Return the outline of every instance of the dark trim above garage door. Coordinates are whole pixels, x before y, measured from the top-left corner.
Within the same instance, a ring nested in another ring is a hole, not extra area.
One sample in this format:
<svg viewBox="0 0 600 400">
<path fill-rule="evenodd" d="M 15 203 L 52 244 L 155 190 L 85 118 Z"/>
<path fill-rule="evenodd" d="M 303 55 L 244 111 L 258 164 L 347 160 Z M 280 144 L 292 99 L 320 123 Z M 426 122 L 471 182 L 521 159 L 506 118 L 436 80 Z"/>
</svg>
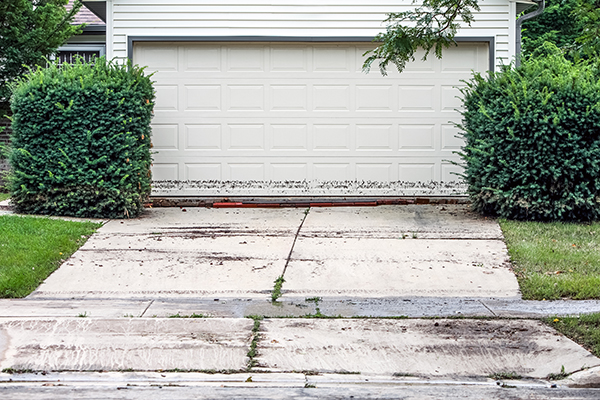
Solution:
<svg viewBox="0 0 600 400">
<path fill-rule="evenodd" d="M 133 61 L 133 45 L 137 42 L 287 42 L 308 43 L 312 42 L 317 43 L 338 42 L 372 42 L 374 37 L 307 37 L 285 36 L 128 36 L 127 53 L 128 58 Z M 489 44 L 488 65 L 488 71 L 495 71 L 495 37 L 456 37 L 455 42 L 485 42 Z"/>
</svg>

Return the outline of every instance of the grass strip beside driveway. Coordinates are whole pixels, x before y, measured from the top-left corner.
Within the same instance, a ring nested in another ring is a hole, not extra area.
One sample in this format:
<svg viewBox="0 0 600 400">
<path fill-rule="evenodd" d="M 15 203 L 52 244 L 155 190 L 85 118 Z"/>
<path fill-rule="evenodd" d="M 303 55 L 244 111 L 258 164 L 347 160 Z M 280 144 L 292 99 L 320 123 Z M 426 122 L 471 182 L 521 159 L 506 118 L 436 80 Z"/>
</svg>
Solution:
<svg viewBox="0 0 600 400">
<path fill-rule="evenodd" d="M 40 283 L 59 267 L 61 263 L 73 254 L 102 224 L 91 222 L 77 222 L 46 218 L 11 215 L 2 215 L 0 219 L 0 297 L 5 298 L 25 297 L 38 287 Z"/>
<path fill-rule="evenodd" d="M 575 342 L 579 344 L 596 356 L 600 358 L 600 314 L 595 314 L 583 315 L 571 317 L 560 317 L 546 318 L 544 321 L 553 328 L 557 330 Z"/>
<path fill-rule="evenodd" d="M 600 299 L 600 224 L 557 223 L 526 222 L 501 220 L 500 224 L 506 241 L 510 258 L 522 292 L 523 299 L 532 300 L 551 300 L 564 298 L 579 299 Z"/>
<path fill-rule="evenodd" d="M 6 200 L 10 198 L 10 194 L 8 193 L 6 193 L 0 192 L 0 201 L 2 201 Z"/>
</svg>

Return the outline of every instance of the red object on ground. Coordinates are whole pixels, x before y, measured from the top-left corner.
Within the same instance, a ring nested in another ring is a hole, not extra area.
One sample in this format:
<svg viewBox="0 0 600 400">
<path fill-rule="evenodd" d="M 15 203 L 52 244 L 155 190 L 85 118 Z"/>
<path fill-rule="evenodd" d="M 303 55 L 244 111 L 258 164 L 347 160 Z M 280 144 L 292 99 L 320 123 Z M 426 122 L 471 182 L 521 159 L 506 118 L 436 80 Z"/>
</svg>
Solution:
<svg viewBox="0 0 600 400">
<path fill-rule="evenodd" d="M 232 208 L 239 207 L 243 205 L 243 203 L 213 203 L 213 207 L 216 208 Z"/>
</svg>

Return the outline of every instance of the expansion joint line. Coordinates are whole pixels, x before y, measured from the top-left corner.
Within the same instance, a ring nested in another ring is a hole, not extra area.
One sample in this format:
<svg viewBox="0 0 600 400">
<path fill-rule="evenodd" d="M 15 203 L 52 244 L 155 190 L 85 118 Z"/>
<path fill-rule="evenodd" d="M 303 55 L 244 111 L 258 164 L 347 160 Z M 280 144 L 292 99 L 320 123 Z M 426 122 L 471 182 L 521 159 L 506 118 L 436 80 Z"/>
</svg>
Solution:
<svg viewBox="0 0 600 400">
<path fill-rule="evenodd" d="M 291 258 L 296 242 L 304 223 L 310 211 L 310 207 L 305 210 L 303 219 L 302 220 L 298 228 L 295 236 L 289 253 L 286 262 L 281 276 L 283 277 L 284 276 Z"/>
<path fill-rule="evenodd" d="M 480 303 L 495 317 L 497 317 L 496 313 L 494 313 L 494 311 L 487 306 L 483 301 L 479 300 Z"/>
<path fill-rule="evenodd" d="M 156 300 L 152 299 L 148 305 L 146 307 L 142 313 L 141 312 L 140 318 L 144 316 L 147 311 L 154 302 Z"/>
<path fill-rule="evenodd" d="M 274 286 L 273 290 L 271 294 L 271 298 L 273 302 L 276 302 L 278 298 L 282 295 L 281 291 L 283 284 L 285 281 L 284 276 L 288 266 L 294 250 L 296 242 L 305 221 L 310 211 L 310 207 L 305 210 L 303 218 L 298 228 L 288 255 L 281 275 L 274 281 Z"/>
</svg>

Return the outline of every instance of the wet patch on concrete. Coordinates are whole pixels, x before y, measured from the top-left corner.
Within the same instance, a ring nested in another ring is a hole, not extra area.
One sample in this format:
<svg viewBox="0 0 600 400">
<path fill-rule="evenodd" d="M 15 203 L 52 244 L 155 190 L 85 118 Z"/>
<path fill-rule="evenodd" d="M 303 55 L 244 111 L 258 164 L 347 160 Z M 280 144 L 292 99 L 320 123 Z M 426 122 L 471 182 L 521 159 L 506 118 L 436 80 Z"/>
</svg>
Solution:
<svg viewBox="0 0 600 400">
<path fill-rule="evenodd" d="M 1 369 L 47 371 L 73 371 L 164 370 L 176 369 L 183 370 L 240 370 L 246 367 L 247 359 L 246 355 L 251 339 L 252 321 L 247 319 L 138 319 L 100 320 L 88 318 L 45 318 L 41 319 L 24 319 L 0 320 L 0 334 L 8 338 L 8 346 L 0 362 Z"/>
<path fill-rule="evenodd" d="M 511 371 L 526 377 L 542 378 L 551 373 L 559 373 L 563 365 L 567 372 L 577 371 L 584 367 L 600 365 L 600 360 L 557 332 L 537 321 L 472 320 L 289 320 L 272 319 L 263 321 L 261 327 L 264 331 L 258 348 L 259 354 L 257 360 L 262 368 L 277 371 L 291 371 L 312 370 L 320 372 L 352 372 L 425 376 L 487 376 L 494 373 Z"/>
<path fill-rule="evenodd" d="M 274 280 L 282 273 L 293 237 L 259 237 L 243 239 L 236 237 L 198 238 L 190 240 L 165 236 L 159 241 L 150 235 L 126 238 L 116 235 L 95 237 L 69 259 L 40 286 L 33 296 L 47 296 L 51 293 L 66 292 L 76 293 L 91 292 L 107 292 L 105 296 L 111 296 L 116 292 L 122 292 L 121 296 L 134 292 L 148 292 L 189 291 L 196 292 L 248 294 L 272 290 Z"/>
<path fill-rule="evenodd" d="M 301 233 L 301 237 L 359 238 L 422 239 L 491 239 L 502 240 L 501 230 L 495 220 L 483 217 L 476 213 L 471 212 L 468 205 L 403 205 L 401 206 L 381 206 L 374 208 L 312 208 Z"/>
<path fill-rule="evenodd" d="M 498 240 L 422 240 L 334 238 L 298 238 L 285 275 L 284 295 L 369 297 L 410 296 L 487 297 L 514 297 L 519 295 L 518 283 L 508 264 L 505 244 Z"/>
</svg>

